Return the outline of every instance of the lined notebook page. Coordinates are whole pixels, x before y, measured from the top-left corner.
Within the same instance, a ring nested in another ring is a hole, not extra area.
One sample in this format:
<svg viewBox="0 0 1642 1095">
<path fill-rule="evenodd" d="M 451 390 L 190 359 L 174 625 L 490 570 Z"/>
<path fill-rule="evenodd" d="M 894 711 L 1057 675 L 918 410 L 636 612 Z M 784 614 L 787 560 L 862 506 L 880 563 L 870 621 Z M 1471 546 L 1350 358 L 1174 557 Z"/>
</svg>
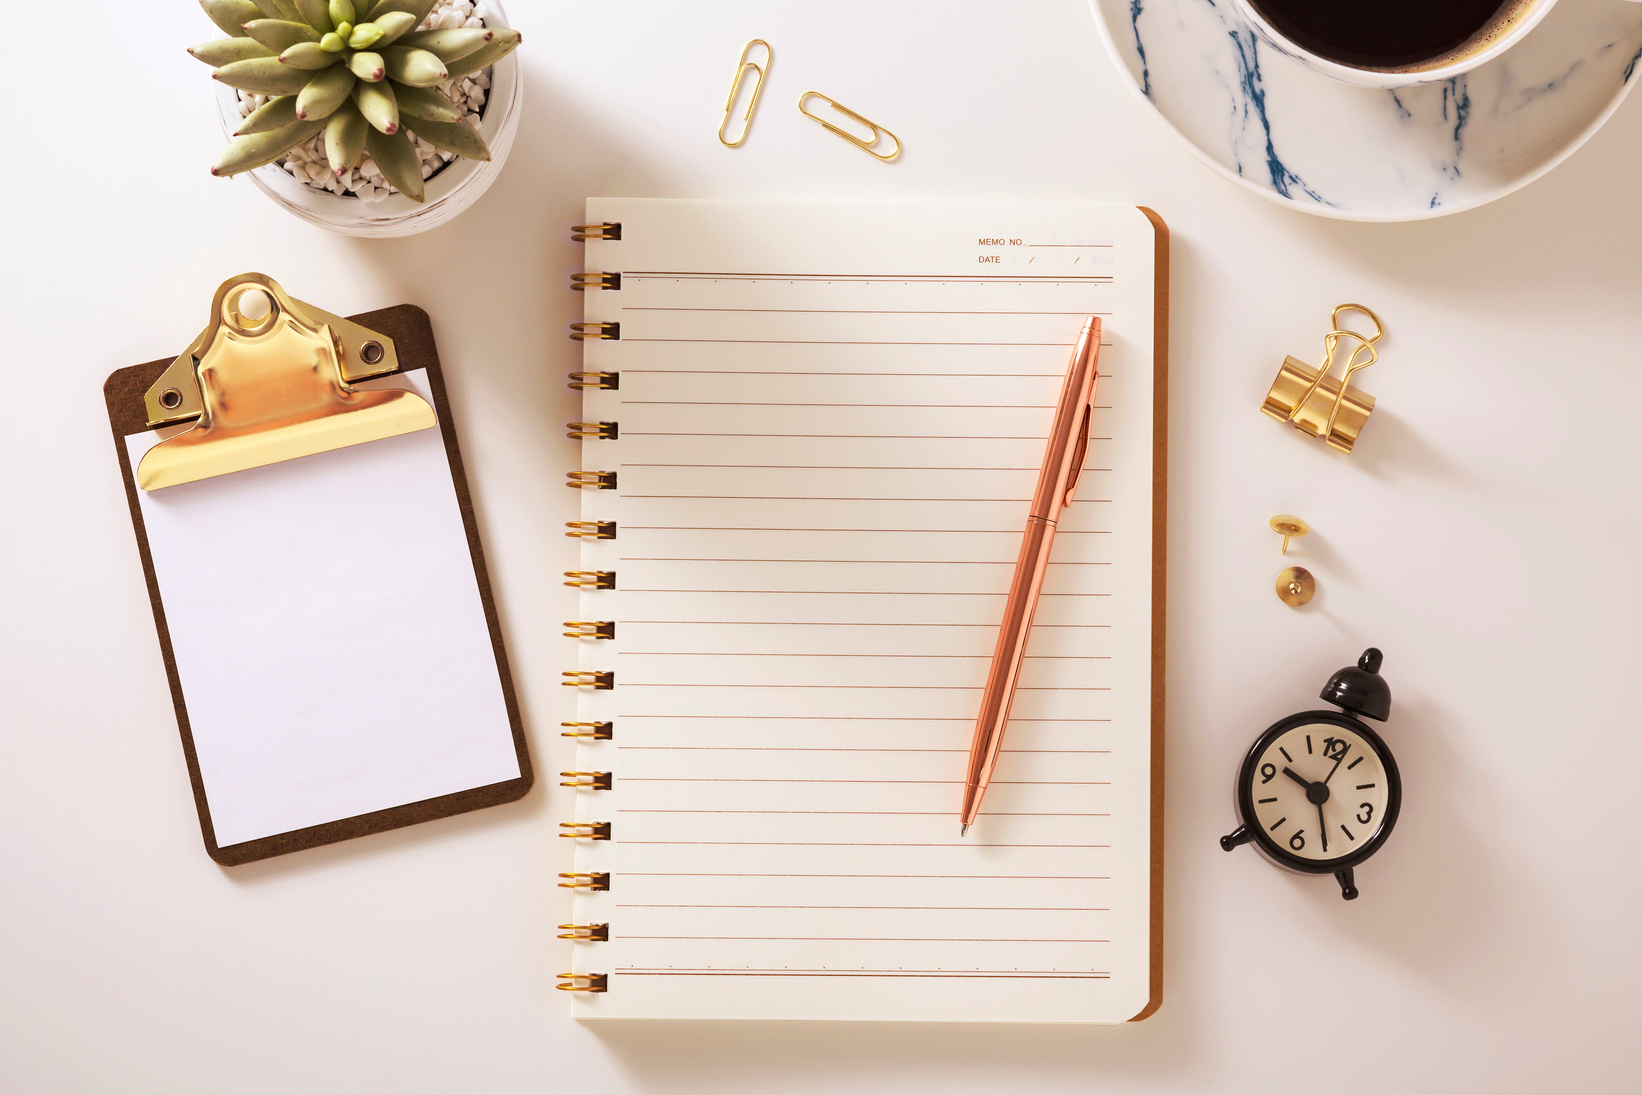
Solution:
<svg viewBox="0 0 1642 1095">
<path fill-rule="evenodd" d="M 577 768 L 614 773 L 613 790 L 578 793 L 577 818 L 612 822 L 613 840 L 580 842 L 576 870 L 610 874 L 608 892 L 577 891 L 575 922 L 610 924 L 610 941 L 575 945 L 574 969 L 608 974 L 608 992 L 576 995 L 578 1017 L 1126 1021 L 1150 999 L 1154 310 L 1154 226 L 1136 208 L 1103 206 L 899 206 L 592 199 L 587 220 L 621 222 L 621 240 L 588 243 L 585 268 L 622 273 L 621 290 L 586 293 L 586 319 L 620 322 L 620 340 L 586 343 L 584 369 L 619 373 L 619 389 L 585 392 L 584 419 L 619 423 L 618 438 L 583 443 L 583 470 L 617 472 L 617 490 L 584 491 L 583 519 L 617 522 L 616 539 L 584 541 L 582 568 L 617 572 L 617 590 L 583 592 L 579 617 L 616 622 L 616 639 L 580 642 L 580 668 L 615 672 L 613 690 L 581 689 L 577 719 L 614 723 L 614 739 L 583 744 Z M 1096 312 L 1106 329 L 1087 465 L 1057 538 L 1002 756 L 977 826 L 960 838 L 958 811 L 972 729 L 1056 398 L 1083 317 Z"/>
</svg>

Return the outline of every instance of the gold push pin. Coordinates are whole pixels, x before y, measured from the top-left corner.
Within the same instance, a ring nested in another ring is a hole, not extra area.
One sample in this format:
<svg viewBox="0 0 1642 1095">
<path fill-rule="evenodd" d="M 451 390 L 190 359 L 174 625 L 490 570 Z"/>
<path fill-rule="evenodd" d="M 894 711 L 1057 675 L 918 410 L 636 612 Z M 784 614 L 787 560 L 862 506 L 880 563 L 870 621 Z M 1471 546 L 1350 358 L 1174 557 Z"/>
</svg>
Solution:
<svg viewBox="0 0 1642 1095">
<path fill-rule="evenodd" d="M 1383 326 L 1377 315 L 1364 305 L 1348 303 L 1337 306 L 1331 314 L 1331 331 L 1324 337 L 1325 357 L 1317 369 L 1291 356 L 1286 358 L 1261 407 L 1263 412 L 1312 436 L 1323 438 L 1330 447 L 1349 454 L 1374 407 L 1375 399 L 1349 384 L 1353 374 L 1377 361 L 1376 343 L 1383 337 Z M 1368 336 L 1342 327 L 1339 316 L 1346 311 L 1358 311 L 1373 321 L 1374 333 Z M 1343 338 L 1355 343 L 1339 380 L 1329 374 Z"/>
<path fill-rule="evenodd" d="M 1286 554 L 1291 539 L 1304 537 L 1310 533 L 1310 526 L 1302 519 L 1296 516 L 1284 514 L 1272 516 L 1269 523 L 1272 530 L 1283 536 L 1282 554 Z"/>
<path fill-rule="evenodd" d="M 1277 576 L 1276 593 L 1284 603 L 1292 607 L 1299 607 L 1309 603 L 1315 594 L 1316 583 L 1312 574 L 1305 567 L 1288 567 Z M 1272 530 L 1283 536 L 1282 553 L 1286 554 L 1291 539 L 1301 538 L 1309 534 L 1310 526 L 1302 519 L 1294 515 L 1281 514 L 1271 517 L 1269 524 Z"/>
</svg>

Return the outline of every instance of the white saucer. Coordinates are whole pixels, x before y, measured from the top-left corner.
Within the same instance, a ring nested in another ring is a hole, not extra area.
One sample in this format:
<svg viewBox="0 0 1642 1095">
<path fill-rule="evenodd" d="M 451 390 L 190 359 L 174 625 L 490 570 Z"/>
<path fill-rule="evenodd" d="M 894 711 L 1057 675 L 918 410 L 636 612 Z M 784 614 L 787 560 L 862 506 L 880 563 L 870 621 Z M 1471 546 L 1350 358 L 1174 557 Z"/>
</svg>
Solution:
<svg viewBox="0 0 1642 1095">
<path fill-rule="evenodd" d="M 1358 221 L 1406 221 L 1440 216 L 1485 204 L 1524 186 L 1559 164 L 1594 133 L 1624 99 L 1642 58 L 1642 5 L 1618 0 L 1561 0 L 1539 26 L 1503 55 L 1453 80 L 1392 91 L 1350 86 L 1318 73 L 1262 43 L 1228 0 L 1089 0 L 1103 39 L 1128 81 L 1206 164 L 1274 202 L 1319 215 Z"/>
</svg>

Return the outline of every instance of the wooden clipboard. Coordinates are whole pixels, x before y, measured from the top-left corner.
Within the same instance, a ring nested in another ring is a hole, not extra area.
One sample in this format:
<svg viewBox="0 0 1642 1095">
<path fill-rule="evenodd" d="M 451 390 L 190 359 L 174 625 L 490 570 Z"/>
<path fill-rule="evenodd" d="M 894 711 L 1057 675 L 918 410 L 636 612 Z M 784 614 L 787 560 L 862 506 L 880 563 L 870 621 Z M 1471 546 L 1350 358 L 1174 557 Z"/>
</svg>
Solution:
<svg viewBox="0 0 1642 1095">
<path fill-rule="evenodd" d="M 409 304 L 353 316 L 344 322 L 385 335 L 395 359 L 372 379 L 425 371 L 478 590 L 517 767 L 516 777 L 230 844 L 220 845 L 178 663 L 127 441 L 132 435 L 150 433 L 155 383 L 189 357 L 161 359 L 117 370 L 105 381 L 104 390 L 114 442 L 125 487 L 206 850 L 218 864 L 235 865 L 505 803 L 523 797 L 533 784 L 533 773 L 467 482 L 428 316 L 421 309 Z M 169 387 L 161 394 L 167 407 L 177 398 Z M 339 349 L 348 352 L 348 337 L 336 338 Z M 279 301 L 300 306 L 281 295 Z"/>
</svg>

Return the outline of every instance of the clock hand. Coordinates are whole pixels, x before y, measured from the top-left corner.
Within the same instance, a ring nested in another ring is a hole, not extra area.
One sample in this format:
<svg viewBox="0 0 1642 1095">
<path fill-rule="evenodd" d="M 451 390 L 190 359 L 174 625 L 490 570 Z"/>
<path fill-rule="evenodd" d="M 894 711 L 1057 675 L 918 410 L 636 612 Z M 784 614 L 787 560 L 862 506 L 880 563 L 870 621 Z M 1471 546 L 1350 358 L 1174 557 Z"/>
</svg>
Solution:
<svg viewBox="0 0 1642 1095">
<path fill-rule="evenodd" d="M 1312 781 L 1306 780 L 1295 772 L 1289 767 L 1285 766 L 1281 772 L 1308 789 L 1310 788 Z"/>
<path fill-rule="evenodd" d="M 1341 752 L 1336 759 L 1334 766 L 1323 782 L 1326 785 L 1338 769 L 1349 749 Z"/>
<path fill-rule="evenodd" d="M 1321 835 L 1323 852 L 1326 854 L 1328 850 L 1327 828 L 1323 813 L 1323 807 L 1320 802 L 1317 806 L 1319 820 L 1319 831 Z"/>
</svg>

